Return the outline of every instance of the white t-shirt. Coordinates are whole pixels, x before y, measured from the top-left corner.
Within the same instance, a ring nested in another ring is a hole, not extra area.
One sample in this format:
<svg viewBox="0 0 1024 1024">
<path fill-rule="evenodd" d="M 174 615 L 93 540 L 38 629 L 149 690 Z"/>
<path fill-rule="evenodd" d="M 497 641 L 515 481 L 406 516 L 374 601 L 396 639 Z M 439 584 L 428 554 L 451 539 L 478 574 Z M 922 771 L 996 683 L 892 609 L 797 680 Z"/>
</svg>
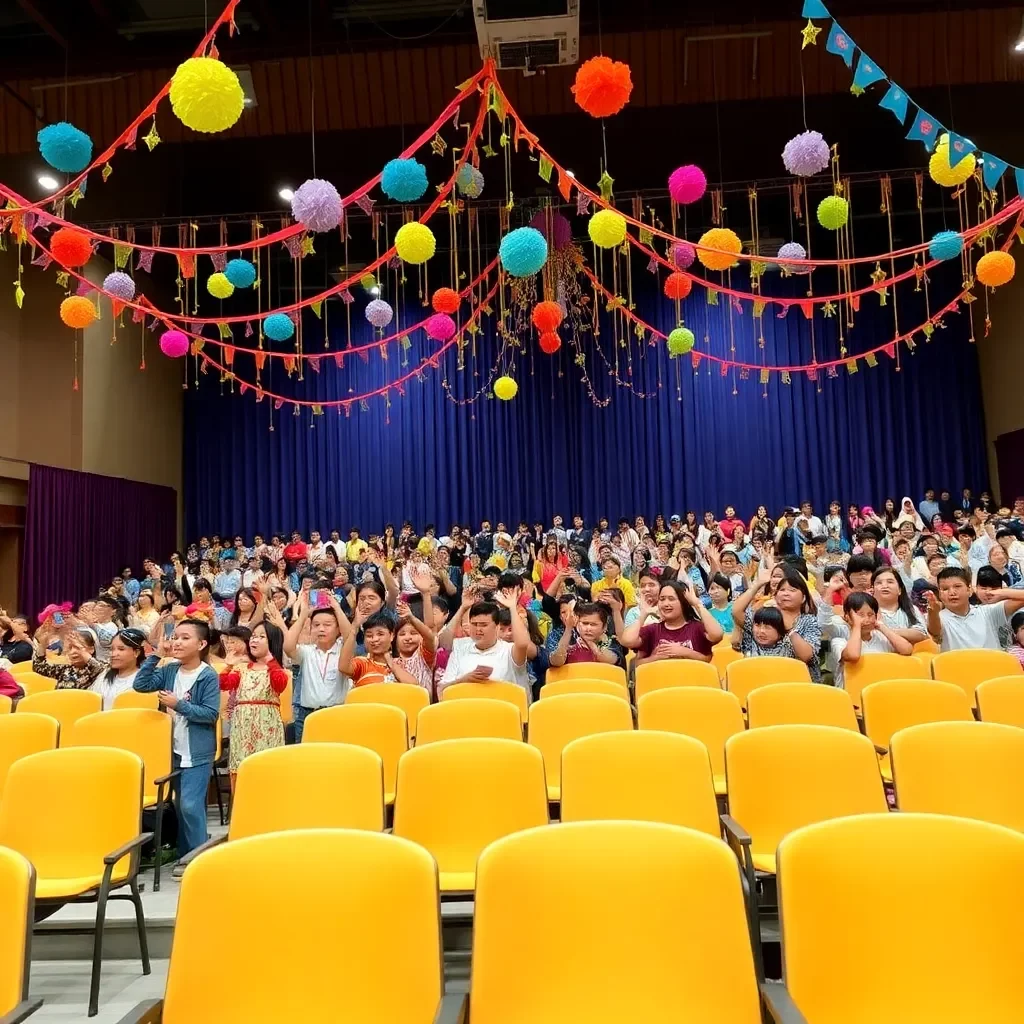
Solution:
<svg viewBox="0 0 1024 1024">
<path fill-rule="evenodd" d="M 942 652 L 953 650 L 982 648 L 993 650 L 1004 650 L 1003 645 L 1000 641 L 1000 627 L 1006 628 L 1009 620 L 1005 602 L 1000 601 L 991 605 L 972 605 L 966 615 L 958 615 L 946 609 L 942 609 L 939 614 L 942 630 L 940 648 Z"/>
<path fill-rule="evenodd" d="M 301 644 L 296 647 L 295 661 L 302 665 L 300 689 L 301 706 L 311 710 L 343 704 L 351 681 L 337 670 L 342 643 L 340 639 L 328 651 L 324 651 L 313 644 Z"/>
<path fill-rule="evenodd" d="M 173 724 L 173 752 L 180 757 L 180 768 L 193 768 L 192 764 L 189 737 L 189 721 L 184 715 L 175 714 Z M 175 698 L 187 700 L 193 686 L 204 667 L 202 663 L 196 669 L 188 671 L 179 668 L 175 678 L 174 692 Z"/>
<path fill-rule="evenodd" d="M 104 670 L 88 688 L 93 692 L 99 693 L 102 698 L 102 711 L 112 710 L 114 699 L 120 694 L 133 689 L 133 685 L 138 669 L 125 676 L 115 676 L 108 681 L 108 672 Z"/>
<path fill-rule="evenodd" d="M 454 682 L 480 666 L 490 666 L 492 670 L 489 680 L 514 682 L 526 691 L 528 701 L 531 695 L 531 689 L 526 663 L 520 666 L 515 665 L 513 658 L 513 644 L 509 641 L 498 639 L 493 646 L 485 650 L 478 649 L 475 642 L 471 637 L 456 639 L 441 681 L 443 687 Z"/>
</svg>

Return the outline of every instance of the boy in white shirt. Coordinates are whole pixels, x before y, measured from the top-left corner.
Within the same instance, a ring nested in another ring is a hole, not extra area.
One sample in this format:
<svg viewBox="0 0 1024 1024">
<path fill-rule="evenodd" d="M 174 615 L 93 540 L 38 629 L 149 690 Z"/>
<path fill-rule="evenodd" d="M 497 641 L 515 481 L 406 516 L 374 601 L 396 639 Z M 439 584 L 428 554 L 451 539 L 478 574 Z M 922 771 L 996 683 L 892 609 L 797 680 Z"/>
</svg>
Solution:
<svg viewBox="0 0 1024 1024">
<path fill-rule="evenodd" d="M 938 573 L 939 598 L 927 591 L 928 612 L 927 619 L 929 635 L 940 644 L 940 650 L 981 649 L 1004 650 L 1000 638 L 1000 628 L 1005 630 L 1013 613 L 1024 605 L 1024 591 L 1007 589 L 1004 596 L 990 604 L 970 605 L 972 591 L 970 569 L 949 566 Z"/>
</svg>

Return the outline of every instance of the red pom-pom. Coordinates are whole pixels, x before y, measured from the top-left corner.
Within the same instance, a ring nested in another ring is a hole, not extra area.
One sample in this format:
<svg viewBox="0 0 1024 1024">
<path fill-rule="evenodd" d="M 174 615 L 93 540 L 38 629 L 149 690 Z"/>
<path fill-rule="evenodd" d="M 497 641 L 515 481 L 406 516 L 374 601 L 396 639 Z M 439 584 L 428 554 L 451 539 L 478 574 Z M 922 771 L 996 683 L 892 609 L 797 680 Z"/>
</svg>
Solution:
<svg viewBox="0 0 1024 1024">
<path fill-rule="evenodd" d="M 682 272 L 677 271 L 669 274 L 664 283 L 664 293 L 667 298 L 675 300 L 680 300 L 686 298 L 690 293 L 692 286 L 692 282 L 690 278 Z"/>
<path fill-rule="evenodd" d="M 532 323 L 542 333 L 554 332 L 563 320 L 563 312 L 561 306 L 556 302 L 548 300 L 540 302 L 532 310 Z"/>
<path fill-rule="evenodd" d="M 436 290 L 432 297 L 432 306 L 435 312 L 447 314 L 451 315 L 457 312 L 461 303 L 460 297 L 456 291 L 450 288 L 443 287 Z"/>
<path fill-rule="evenodd" d="M 240 676 L 239 672 L 233 669 L 225 669 L 220 675 L 220 688 L 225 691 L 230 690 L 237 689 L 240 684 Z"/>
<path fill-rule="evenodd" d="M 559 348 L 561 344 L 561 340 L 558 334 L 553 331 L 542 333 L 539 339 L 539 346 L 543 352 L 550 355 L 556 352 Z"/>
<path fill-rule="evenodd" d="M 53 257 L 58 263 L 65 267 L 74 268 L 84 266 L 92 256 L 92 249 L 90 241 L 87 235 L 69 228 L 61 228 L 54 233 L 50 241 L 50 250 Z"/>
<path fill-rule="evenodd" d="M 627 64 L 613 61 L 606 56 L 597 56 L 583 63 L 578 69 L 572 91 L 578 105 L 586 112 L 595 117 L 605 117 L 618 113 L 628 101 L 632 88 L 630 69 Z"/>
</svg>

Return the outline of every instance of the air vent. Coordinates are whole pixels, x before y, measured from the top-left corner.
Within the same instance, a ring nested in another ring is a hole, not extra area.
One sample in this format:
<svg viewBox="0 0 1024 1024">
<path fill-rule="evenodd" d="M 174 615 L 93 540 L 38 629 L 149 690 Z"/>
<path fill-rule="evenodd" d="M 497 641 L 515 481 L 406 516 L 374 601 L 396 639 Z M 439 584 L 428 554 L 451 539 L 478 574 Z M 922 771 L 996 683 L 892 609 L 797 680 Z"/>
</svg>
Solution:
<svg viewBox="0 0 1024 1024">
<path fill-rule="evenodd" d="M 498 66 L 502 69 L 516 69 L 533 70 L 540 67 L 558 65 L 561 51 L 564 41 L 564 36 L 561 41 L 557 39 L 518 41 L 498 44 Z"/>
<path fill-rule="evenodd" d="M 495 59 L 500 69 L 520 69 L 528 75 L 544 67 L 576 63 L 578 59 L 579 27 L 579 0 L 473 0 L 473 13 L 482 59 Z"/>
</svg>

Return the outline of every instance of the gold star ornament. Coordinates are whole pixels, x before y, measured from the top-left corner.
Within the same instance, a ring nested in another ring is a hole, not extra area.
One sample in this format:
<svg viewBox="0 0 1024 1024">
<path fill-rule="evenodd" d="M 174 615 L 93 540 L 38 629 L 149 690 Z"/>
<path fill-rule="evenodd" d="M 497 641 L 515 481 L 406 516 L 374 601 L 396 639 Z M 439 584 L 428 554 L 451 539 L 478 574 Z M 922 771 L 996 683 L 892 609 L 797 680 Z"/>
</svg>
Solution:
<svg viewBox="0 0 1024 1024">
<path fill-rule="evenodd" d="M 822 29 L 814 25 L 812 21 L 808 19 L 807 23 L 801 31 L 802 39 L 802 45 L 801 49 L 805 49 L 808 45 L 817 45 L 817 36 L 821 33 Z"/>
</svg>

